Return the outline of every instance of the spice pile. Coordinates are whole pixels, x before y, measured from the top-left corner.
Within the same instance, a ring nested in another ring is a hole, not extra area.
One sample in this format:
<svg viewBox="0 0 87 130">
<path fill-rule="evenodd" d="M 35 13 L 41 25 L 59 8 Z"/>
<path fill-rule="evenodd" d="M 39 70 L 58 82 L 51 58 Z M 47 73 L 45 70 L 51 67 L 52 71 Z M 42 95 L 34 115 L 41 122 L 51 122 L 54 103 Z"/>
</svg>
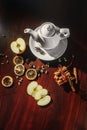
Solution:
<svg viewBox="0 0 87 130">
<path fill-rule="evenodd" d="M 68 68 L 68 67 L 60 65 L 59 64 L 58 70 L 57 68 L 56 72 L 54 72 L 54 78 L 57 84 L 60 86 L 68 82 L 73 92 L 75 92 L 76 91 L 74 86 L 73 81 L 75 80 L 76 85 L 78 83 L 77 76 L 77 71 L 76 67 L 73 68 L 73 72 L 71 72 Z"/>
</svg>

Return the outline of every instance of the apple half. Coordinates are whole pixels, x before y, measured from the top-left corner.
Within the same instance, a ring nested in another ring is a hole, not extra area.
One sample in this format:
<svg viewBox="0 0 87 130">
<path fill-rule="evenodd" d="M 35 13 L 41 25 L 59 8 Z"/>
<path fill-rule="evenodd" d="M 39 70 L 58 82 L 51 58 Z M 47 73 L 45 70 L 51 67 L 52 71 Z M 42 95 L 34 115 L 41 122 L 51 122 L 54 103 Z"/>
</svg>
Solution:
<svg viewBox="0 0 87 130">
<path fill-rule="evenodd" d="M 26 44 L 23 38 L 18 38 L 17 40 L 12 42 L 10 48 L 11 46 L 11 50 L 16 54 L 20 54 L 24 53 L 24 52 L 26 49 Z"/>
</svg>

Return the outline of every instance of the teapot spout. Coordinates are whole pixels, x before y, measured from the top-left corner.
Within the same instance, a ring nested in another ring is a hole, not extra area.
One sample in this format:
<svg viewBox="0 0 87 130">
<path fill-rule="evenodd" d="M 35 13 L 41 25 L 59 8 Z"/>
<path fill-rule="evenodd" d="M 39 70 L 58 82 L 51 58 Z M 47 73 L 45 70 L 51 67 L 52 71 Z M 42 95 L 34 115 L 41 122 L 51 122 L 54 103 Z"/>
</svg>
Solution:
<svg viewBox="0 0 87 130">
<path fill-rule="evenodd" d="M 37 32 L 29 28 L 25 28 L 27 29 L 24 29 L 24 33 L 26 33 L 30 34 L 35 41 L 38 41 L 39 36 L 38 36 Z"/>
</svg>

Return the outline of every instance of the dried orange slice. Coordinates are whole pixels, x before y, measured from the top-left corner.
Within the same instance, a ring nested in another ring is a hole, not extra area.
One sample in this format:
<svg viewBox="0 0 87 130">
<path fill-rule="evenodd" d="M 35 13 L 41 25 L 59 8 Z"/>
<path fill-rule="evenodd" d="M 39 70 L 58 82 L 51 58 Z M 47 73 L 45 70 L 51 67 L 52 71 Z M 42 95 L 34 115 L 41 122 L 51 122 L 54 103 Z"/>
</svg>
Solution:
<svg viewBox="0 0 87 130">
<path fill-rule="evenodd" d="M 27 70 L 25 75 L 28 80 L 32 80 L 36 79 L 37 75 L 37 73 L 36 69 L 31 68 Z"/>
<path fill-rule="evenodd" d="M 12 86 L 13 82 L 13 78 L 11 76 L 7 75 L 8 76 L 4 76 L 2 79 L 2 84 L 4 87 L 8 87 Z"/>
<path fill-rule="evenodd" d="M 16 64 L 23 64 L 24 62 L 24 60 L 22 56 L 16 56 L 13 58 L 13 62 L 16 66 Z"/>
<path fill-rule="evenodd" d="M 19 76 L 22 76 L 24 74 L 25 70 L 25 69 L 24 65 L 20 64 L 16 64 L 18 65 L 15 65 L 14 69 L 14 73 Z"/>
</svg>

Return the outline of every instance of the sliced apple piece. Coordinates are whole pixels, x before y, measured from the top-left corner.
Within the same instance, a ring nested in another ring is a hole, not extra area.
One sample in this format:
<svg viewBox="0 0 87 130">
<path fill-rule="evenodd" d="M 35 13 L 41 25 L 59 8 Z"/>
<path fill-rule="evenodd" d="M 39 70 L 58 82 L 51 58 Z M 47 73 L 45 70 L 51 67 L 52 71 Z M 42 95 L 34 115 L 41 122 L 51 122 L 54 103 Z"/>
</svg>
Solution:
<svg viewBox="0 0 87 130">
<path fill-rule="evenodd" d="M 38 91 L 43 89 L 43 87 L 42 86 L 38 84 L 37 89 L 36 87 L 36 92 L 38 92 Z"/>
<path fill-rule="evenodd" d="M 27 89 L 27 93 L 32 96 L 33 96 L 35 92 L 38 85 L 39 84 L 35 81 L 32 81 L 32 82 L 28 84 Z"/>
<path fill-rule="evenodd" d="M 23 38 L 19 38 L 15 41 L 17 42 L 17 46 L 19 47 L 19 50 L 23 52 L 25 51 L 26 47 L 26 46 L 25 42 Z M 20 52 L 20 53 L 21 53 L 22 52 Z"/>
<path fill-rule="evenodd" d="M 38 101 L 37 104 L 40 106 L 44 106 L 48 105 L 51 101 L 51 97 L 48 95 L 45 96 Z"/>
<path fill-rule="evenodd" d="M 17 46 L 16 40 L 15 42 L 14 40 L 11 44 L 11 49 L 14 53 L 19 54 L 19 48 Z"/>
<path fill-rule="evenodd" d="M 47 89 L 42 89 L 38 91 L 35 95 L 35 100 L 38 100 L 47 95 L 48 93 Z"/>
<path fill-rule="evenodd" d="M 38 85 L 35 90 L 32 94 L 32 97 L 36 98 L 35 97 L 35 96 L 38 91 L 43 89 L 41 85 Z"/>
</svg>

